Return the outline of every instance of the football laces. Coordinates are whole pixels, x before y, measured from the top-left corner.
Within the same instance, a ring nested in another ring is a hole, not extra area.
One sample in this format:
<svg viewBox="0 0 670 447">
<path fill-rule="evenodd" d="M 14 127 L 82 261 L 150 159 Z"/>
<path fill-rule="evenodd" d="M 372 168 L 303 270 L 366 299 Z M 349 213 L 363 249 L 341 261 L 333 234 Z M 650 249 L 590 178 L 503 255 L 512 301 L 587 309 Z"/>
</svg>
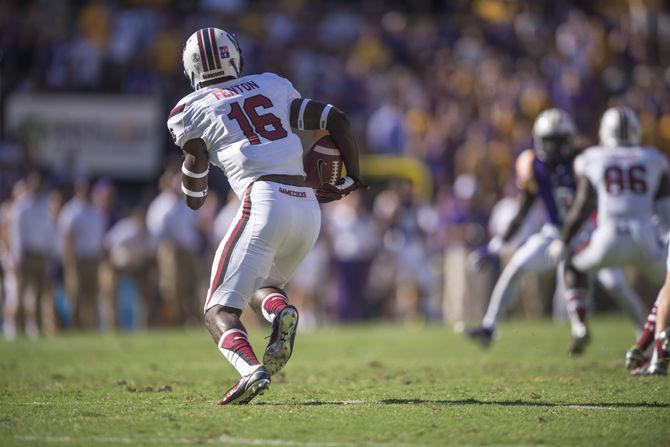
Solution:
<svg viewBox="0 0 670 447">
<path fill-rule="evenodd" d="M 333 161 L 333 166 L 331 172 L 331 176 L 330 183 L 335 184 L 338 182 L 337 173 L 338 175 L 339 169 L 339 161 Z"/>
</svg>

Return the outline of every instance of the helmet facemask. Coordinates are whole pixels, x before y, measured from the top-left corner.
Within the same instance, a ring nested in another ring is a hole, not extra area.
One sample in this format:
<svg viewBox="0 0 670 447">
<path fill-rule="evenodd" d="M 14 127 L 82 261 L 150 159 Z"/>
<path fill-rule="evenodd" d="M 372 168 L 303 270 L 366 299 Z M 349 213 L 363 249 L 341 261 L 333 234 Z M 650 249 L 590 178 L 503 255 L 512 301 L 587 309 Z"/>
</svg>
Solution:
<svg viewBox="0 0 670 447">
<path fill-rule="evenodd" d="M 560 109 L 552 108 L 544 111 L 537 117 L 533 126 L 533 136 L 535 149 L 535 153 L 538 159 L 545 163 L 554 164 L 570 157 L 574 151 L 573 142 L 576 131 L 575 125 L 570 115 Z"/>
<path fill-rule="evenodd" d="M 239 56 L 239 68 L 233 59 L 231 59 L 230 63 L 236 71 L 238 78 L 242 73 L 244 64 L 244 60 L 239 42 L 235 34 L 231 33 L 226 33 L 228 37 L 237 49 Z"/>
<path fill-rule="evenodd" d="M 572 135 L 566 134 L 554 134 L 543 136 L 537 139 L 535 150 L 538 158 L 542 162 L 550 164 L 555 164 L 570 157 L 574 150 L 573 145 L 573 140 Z"/>
</svg>

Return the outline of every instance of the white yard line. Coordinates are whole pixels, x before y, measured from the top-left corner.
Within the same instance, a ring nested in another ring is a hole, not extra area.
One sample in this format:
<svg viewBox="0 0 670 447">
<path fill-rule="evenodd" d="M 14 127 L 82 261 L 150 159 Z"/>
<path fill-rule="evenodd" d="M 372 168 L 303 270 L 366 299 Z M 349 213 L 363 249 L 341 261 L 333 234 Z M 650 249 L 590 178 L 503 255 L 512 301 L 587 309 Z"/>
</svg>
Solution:
<svg viewBox="0 0 670 447">
<path fill-rule="evenodd" d="M 624 409 L 628 410 L 641 409 L 649 409 L 644 407 L 631 407 L 619 408 L 611 406 L 599 405 L 582 405 L 577 404 L 573 405 L 553 406 L 555 407 L 562 408 L 579 409 L 588 410 L 592 409 L 597 410 L 611 410 Z"/>
<path fill-rule="evenodd" d="M 327 401 L 323 401 L 316 399 L 318 400 L 310 400 L 304 401 L 299 404 L 304 405 L 352 405 L 371 404 L 378 403 L 374 401 L 355 400 Z"/>
<path fill-rule="evenodd" d="M 611 410 L 624 409 L 628 410 L 643 409 L 651 409 L 642 405 L 620 406 L 593 404 L 579 404 L 545 403 L 529 401 L 527 404 L 511 401 L 508 403 L 483 401 L 470 403 L 456 400 L 452 402 L 442 401 L 435 401 L 399 402 L 382 402 L 374 400 L 369 401 L 359 400 L 325 401 L 315 400 L 307 400 L 296 405 L 312 405 L 316 406 L 325 405 L 378 405 L 382 404 L 391 406 L 396 405 L 433 405 L 456 406 L 478 405 L 485 406 L 533 407 L 542 408 L 554 408 L 607 410 Z"/>
</svg>

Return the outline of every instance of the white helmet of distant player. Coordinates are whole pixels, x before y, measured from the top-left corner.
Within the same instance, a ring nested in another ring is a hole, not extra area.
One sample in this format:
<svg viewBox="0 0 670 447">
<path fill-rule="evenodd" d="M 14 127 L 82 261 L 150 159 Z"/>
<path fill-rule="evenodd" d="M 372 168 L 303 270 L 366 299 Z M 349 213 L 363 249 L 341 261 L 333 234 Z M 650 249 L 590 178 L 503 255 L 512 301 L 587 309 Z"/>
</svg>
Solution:
<svg viewBox="0 0 670 447">
<path fill-rule="evenodd" d="M 641 136 L 640 124 L 634 111 L 630 107 L 621 106 L 607 109 L 603 115 L 600 123 L 599 134 L 600 144 L 604 147 L 609 147 L 636 146 L 640 144 Z"/>
<path fill-rule="evenodd" d="M 543 111 L 536 119 L 532 131 L 533 135 L 535 152 L 538 158 L 544 162 L 554 162 L 569 157 L 574 150 L 574 139 L 576 132 L 576 127 L 573 120 L 569 114 L 559 109 L 554 108 Z"/>
<path fill-rule="evenodd" d="M 238 78 L 241 74 L 243 67 L 243 60 L 239 44 L 235 36 L 221 29 L 209 27 L 198 30 L 190 36 L 185 45 L 183 52 L 183 60 L 184 72 L 194 90 L 201 88 L 204 84 L 220 82 L 227 77 Z"/>
</svg>

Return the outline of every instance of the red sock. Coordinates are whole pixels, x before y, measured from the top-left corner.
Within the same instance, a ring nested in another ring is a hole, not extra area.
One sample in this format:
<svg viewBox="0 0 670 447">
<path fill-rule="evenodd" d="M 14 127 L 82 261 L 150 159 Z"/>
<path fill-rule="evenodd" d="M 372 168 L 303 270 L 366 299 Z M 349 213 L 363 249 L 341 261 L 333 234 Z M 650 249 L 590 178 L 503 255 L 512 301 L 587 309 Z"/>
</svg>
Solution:
<svg viewBox="0 0 670 447">
<path fill-rule="evenodd" d="M 288 304 L 287 297 L 281 293 L 277 292 L 273 292 L 268 295 L 263 299 L 262 306 L 262 312 L 264 317 L 267 321 L 272 322 L 275 316 L 285 308 Z"/>
<path fill-rule="evenodd" d="M 587 332 L 586 322 L 587 318 L 586 307 L 586 301 L 588 294 L 588 290 L 575 288 L 576 289 L 568 289 L 565 293 L 566 303 L 566 307 L 571 326 L 571 329 L 573 337 L 583 337 Z"/>
<path fill-rule="evenodd" d="M 260 364 L 248 340 L 246 332 L 240 329 L 230 329 L 225 332 L 220 339 L 218 345 L 219 349 L 227 359 L 242 376 L 246 376 L 254 372 Z"/>
<path fill-rule="evenodd" d="M 651 344 L 654 340 L 654 334 L 655 330 L 657 309 L 657 305 L 656 304 L 652 307 L 651 311 L 643 328 L 643 332 L 636 342 L 636 345 L 639 350 L 644 352 Z"/>
</svg>

